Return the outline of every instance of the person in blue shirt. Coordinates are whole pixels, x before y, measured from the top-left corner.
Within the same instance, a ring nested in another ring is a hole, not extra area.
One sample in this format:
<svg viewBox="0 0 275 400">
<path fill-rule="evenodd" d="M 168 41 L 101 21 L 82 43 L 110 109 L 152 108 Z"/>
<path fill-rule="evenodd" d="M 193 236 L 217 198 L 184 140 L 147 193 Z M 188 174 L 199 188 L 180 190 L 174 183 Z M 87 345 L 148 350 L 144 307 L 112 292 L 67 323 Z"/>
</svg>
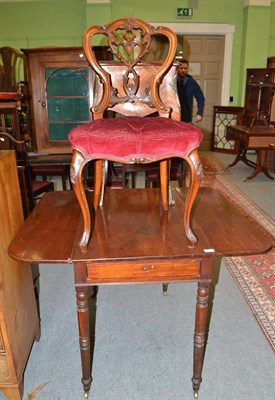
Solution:
<svg viewBox="0 0 275 400">
<path fill-rule="evenodd" d="M 197 114 L 195 118 L 195 122 L 201 122 L 203 115 L 203 111 L 205 100 L 204 95 L 199 85 L 194 78 L 190 75 L 188 73 L 189 62 L 185 59 L 178 60 L 177 75 L 177 89 L 181 110 L 181 120 L 185 122 L 192 122 L 193 102 L 193 98 L 195 98 L 197 105 Z"/>
</svg>

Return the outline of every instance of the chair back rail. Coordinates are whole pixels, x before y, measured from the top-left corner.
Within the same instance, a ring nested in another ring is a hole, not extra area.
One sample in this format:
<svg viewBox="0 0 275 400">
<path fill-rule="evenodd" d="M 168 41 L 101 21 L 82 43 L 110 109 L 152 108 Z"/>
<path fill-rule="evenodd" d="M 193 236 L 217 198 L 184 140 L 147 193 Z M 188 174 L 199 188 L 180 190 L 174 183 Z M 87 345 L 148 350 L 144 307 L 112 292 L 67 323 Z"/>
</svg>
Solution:
<svg viewBox="0 0 275 400">
<path fill-rule="evenodd" d="M 172 109 L 166 98 L 164 102 L 159 89 L 163 81 L 164 77 L 172 66 L 176 54 L 177 46 L 177 38 L 174 32 L 165 27 L 154 27 L 141 20 L 130 18 L 120 19 L 104 26 L 93 26 L 87 29 L 83 37 L 83 47 L 87 60 L 98 76 L 95 103 L 91 109 L 94 119 L 98 119 L 102 118 L 104 111 L 108 109 L 112 109 L 119 112 L 124 115 L 137 115 L 142 116 L 150 114 L 157 111 L 160 116 L 170 117 Z M 105 35 L 107 43 L 116 61 L 112 63 L 100 63 L 97 58 L 93 48 L 92 39 L 97 35 Z M 168 49 L 164 59 L 159 62 L 146 63 L 146 56 L 149 52 L 154 37 L 155 41 L 158 36 L 165 37 L 168 41 Z"/>
<path fill-rule="evenodd" d="M 6 46 L 0 48 L 0 91 L 7 92 L 16 92 L 18 88 L 18 83 L 21 81 L 25 81 L 27 76 L 25 58 L 24 54 L 20 52 L 13 48 Z"/>
<path fill-rule="evenodd" d="M 17 168 L 23 209 L 25 219 L 28 216 L 35 206 L 37 198 L 37 196 L 49 191 L 54 191 L 54 186 L 53 182 L 45 181 L 39 182 L 32 179 L 31 168 L 29 162 L 26 146 L 26 142 L 23 140 L 16 140 L 13 135 L 6 132 L 0 131 L 0 150 L 14 150 L 16 155 Z"/>
</svg>

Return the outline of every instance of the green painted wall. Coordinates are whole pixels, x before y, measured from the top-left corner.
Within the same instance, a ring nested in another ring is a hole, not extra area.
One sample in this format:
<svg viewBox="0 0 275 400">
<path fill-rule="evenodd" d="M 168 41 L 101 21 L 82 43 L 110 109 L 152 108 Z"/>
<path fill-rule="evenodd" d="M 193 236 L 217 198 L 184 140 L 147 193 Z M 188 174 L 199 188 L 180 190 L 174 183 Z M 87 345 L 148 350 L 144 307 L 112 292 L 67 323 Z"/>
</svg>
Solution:
<svg viewBox="0 0 275 400">
<path fill-rule="evenodd" d="M 248 68 L 260 68 L 266 66 L 267 58 L 270 54 L 269 53 L 271 42 L 270 36 L 271 28 L 271 7 L 254 7 L 245 7 L 244 12 L 243 34 L 242 45 L 240 73 L 241 76 L 245 76 L 246 70 Z M 241 85 L 239 85 L 239 96 L 244 102 L 244 96 L 245 80 L 243 80 Z M 273 27 L 275 29 L 274 24 Z"/>
<path fill-rule="evenodd" d="M 270 29 L 271 13 L 269 7 L 246 7 L 244 12 L 246 17 L 246 24 L 244 25 L 245 33 L 244 38 L 246 38 L 245 44 L 244 55 L 244 63 L 248 68 L 259 67 L 259 68 L 265 65 L 267 57 L 269 53 L 269 43 Z"/>
<path fill-rule="evenodd" d="M 269 51 L 268 55 L 270 56 L 274 56 L 275 54 L 275 1 L 273 0 L 271 4 L 271 15 L 270 28 L 270 32 L 269 41 L 270 39 L 269 47 Z"/>
<path fill-rule="evenodd" d="M 176 13 L 177 7 L 188 7 L 188 3 L 187 0 L 159 0 L 151 1 L 150 6 L 148 0 L 112 0 L 112 17 L 117 18 L 123 16 L 133 16 L 139 18 L 145 18 L 149 21 L 172 22 L 183 21 L 183 19 L 177 18 Z M 194 9 L 193 17 L 190 19 L 185 19 L 186 21 L 201 22 L 223 22 L 226 14 L 226 19 L 230 18 L 235 20 L 235 17 L 242 1 L 238 0 L 198 0 L 198 8 Z"/>
<path fill-rule="evenodd" d="M 112 10 L 110 4 L 96 4 L 94 5 L 87 5 L 86 14 L 86 27 L 88 27 L 94 25 L 104 25 L 113 20 L 112 14 Z"/>
<path fill-rule="evenodd" d="M 234 98 L 232 105 L 243 105 L 243 100 L 246 68 L 265 67 L 267 56 L 275 56 L 275 1 L 271 1 L 271 6 L 261 7 L 243 7 L 244 0 L 197 0 L 198 7 L 193 9 L 193 17 L 188 19 L 181 19 L 176 16 L 177 7 L 188 7 L 188 0 L 112 0 L 110 4 L 87 4 L 86 0 L 32 0 L 34 1 L 0 3 L 0 46 L 10 46 L 18 49 L 27 47 L 50 46 L 80 46 L 83 32 L 88 26 L 96 24 L 105 24 L 115 19 L 129 16 L 143 19 L 149 22 L 178 22 L 182 24 L 186 22 L 217 23 L 227 23 L 235 26 L 233 49 L 231 81 L 230 93 Z"/>
<path fill-rule="evenodd" d="M 46 1 L 32 1 L 8 3 L 0 3 L 0 46 L 9 46 L 17 48 L 44 46 L 61 46 L 80 45 L 83 32 L 86 27 L 86 0 L 50 0 Z"/>
</svg>

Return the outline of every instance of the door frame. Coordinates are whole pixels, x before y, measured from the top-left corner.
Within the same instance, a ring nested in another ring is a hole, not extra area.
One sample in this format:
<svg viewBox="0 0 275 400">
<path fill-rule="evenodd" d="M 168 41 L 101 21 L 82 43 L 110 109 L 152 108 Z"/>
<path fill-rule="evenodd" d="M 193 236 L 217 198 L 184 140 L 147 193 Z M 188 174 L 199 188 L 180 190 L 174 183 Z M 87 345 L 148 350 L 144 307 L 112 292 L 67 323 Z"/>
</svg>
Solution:
<svg viewBox="0 0 275 400">
<path fill-rule="evenodd" d="M 222 82 L 221 105 L 224 106 L 228 106 L 229 104 L 230 91 L 231 71 L 232 56 L 233 42 L 233 35 L 235 32 L 235 26 L 228 24 L 220 24 L 198 23 L 183 23 L 179 22 L 173 23 L 167 23 L 151 22 L 150 24 L 154 26 L 160 26 L 164 25 L 169 28 L 173 30 L 177 34 L 183 34 L 202 35 L 225 35 L 224 54 L 224 60 Z"/>
</svg>

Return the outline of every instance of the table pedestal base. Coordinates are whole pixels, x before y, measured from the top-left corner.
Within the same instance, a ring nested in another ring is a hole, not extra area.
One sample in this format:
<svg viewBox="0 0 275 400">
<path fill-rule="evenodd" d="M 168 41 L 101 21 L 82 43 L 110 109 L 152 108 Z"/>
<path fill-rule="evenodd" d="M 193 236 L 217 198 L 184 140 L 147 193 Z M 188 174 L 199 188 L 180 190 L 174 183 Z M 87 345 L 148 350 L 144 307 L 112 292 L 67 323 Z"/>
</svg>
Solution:
<svg viewBox="0 0 275 400">
<path fill-rule="evenodd" d="M 242 181 L 250 180 L 257 176 L 260 172 L 264 173 L 266 177 L 273 180 L 274 178 L 269 174 L 268 167 L 268 150 L 270 149 L 275 137 L 275 129 L 266 125 L 263 126 L 259 125 L 247 127 L 245 126 L 228 126 L 226 136 L 227 140 L 235 140 L 237 149 L 237 155 L 235 159 L 228 167 L 232 167 L 240 161 L 242 161 L 247 165 L 254 168 L 254 171 L 246 178 Z M 249 149 L 257 151 L 257 159 L 255 163 L 247 159 L 246 153 Z"/>
<path fill-rule="evenodd" d="M 268 150 L 258 150 L 257 153 L 257 162 L 256 162 L 254 171 L 247 177 L 244 180 L 244 181 L 253 179 L 255 177 L 260 173 L 263 172 L 268 179 L 274 180 L 274 179 L 270 174 L 268 168 Z"/>
</svg>

